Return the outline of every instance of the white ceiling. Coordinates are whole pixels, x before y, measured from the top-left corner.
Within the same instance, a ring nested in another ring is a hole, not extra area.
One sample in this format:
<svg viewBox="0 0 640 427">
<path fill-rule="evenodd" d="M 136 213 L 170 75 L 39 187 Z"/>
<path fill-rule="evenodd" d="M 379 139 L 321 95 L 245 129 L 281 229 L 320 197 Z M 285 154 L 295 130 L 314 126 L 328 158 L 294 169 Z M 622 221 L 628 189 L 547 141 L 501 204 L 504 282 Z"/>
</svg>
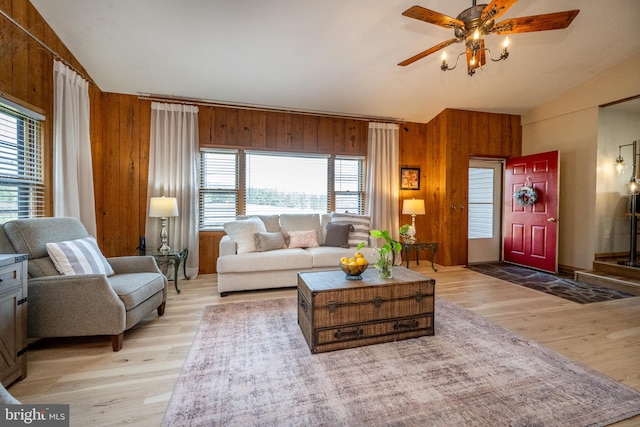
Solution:
<svg viewBox="0 0 640 427">
<path fill-rule="evenodd" d="M 425 123 L 445 108 L 454 108 L 516 114 L 521 114 L 640 52 L 640 0 L 520 0 L 498 20 L 575 9 L 581 10 L 568 29 L 510 35 L 510 56 L 506 61 L 494 63 L 490 61 L 471 78 L 467 75 L 464 63 L 453 71 L 441 72 L 439 52 L 405 67 L 396 64 L 454 35 L 450 30 L 402 16 L 402 12 L 414 4 L 454 17 L 473 4 L 471 0 L 83 0 L 30 0 L 103 91 L 130 94 L 147 93 L 213 100 L 227 103 L 400 119 Z M 485 44 L 498 56 L 502 37 L 490 34 Z M 450 59 L 463 48 L 457 43 L 446 49 Z"/>
</svg>

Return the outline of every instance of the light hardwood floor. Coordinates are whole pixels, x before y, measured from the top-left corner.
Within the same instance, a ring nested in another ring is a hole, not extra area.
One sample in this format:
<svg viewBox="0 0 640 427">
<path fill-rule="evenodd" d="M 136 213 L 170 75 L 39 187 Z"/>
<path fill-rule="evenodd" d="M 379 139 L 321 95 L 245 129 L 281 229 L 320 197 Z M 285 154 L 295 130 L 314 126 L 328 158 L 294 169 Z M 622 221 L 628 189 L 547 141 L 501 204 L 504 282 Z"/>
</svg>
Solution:
<svg viewBox="0 0 640 427">
<path fill-rule="evenodd" d="M 196 280 L 180 281 L 181 293 L 177 294 L 171 282 L 165 315 L 159 318 L 153 313 L 142 323 L 125 334 L 124 346 L 120 352 L 112 353 L 110 339 L 105 337 L 50 339 L 39 341 L 28 349 L 28 377 L 9 387 L 9 391 L 25 403 L 53 404 L 58 403 L 70 404 L 71 426 L 116 426 L 121 425 L 160 426 L 175 383 L 191 344 L 204 306 L 237 301 L 295 296 L 295 289 L 239 293 L 220 299 L 216 289 L 216 275 L 201 275 Z M 496 323 L 595 369 L 640 391 L 640 297 L 609 302 L 581 305 L 473 272 L 461 267 L 445 267 L 434 273 L 429 266 L 411 264 L 411 268 L 436 279 L 436 295 L 473 311 Z M 621 426 L 640 425 L 640 417 L 615 424 Z"/>
</svg>

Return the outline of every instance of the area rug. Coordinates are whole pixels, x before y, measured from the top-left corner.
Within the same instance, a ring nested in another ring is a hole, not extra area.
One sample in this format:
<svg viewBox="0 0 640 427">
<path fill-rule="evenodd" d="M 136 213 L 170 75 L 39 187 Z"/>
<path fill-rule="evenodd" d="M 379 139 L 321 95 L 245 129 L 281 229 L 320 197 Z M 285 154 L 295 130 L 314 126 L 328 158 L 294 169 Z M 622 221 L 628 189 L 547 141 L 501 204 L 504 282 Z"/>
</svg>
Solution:
<svg viewBox="0 0 640 427">
<path fill-rule="evenodd" d="M 176 385 L 163 422 L 164 426 L 541 426 L 603 426 L 640 413 L 640 393 L 597 372 L 517 335 L 443 299 L 436 298 L 436 335 L 319 354 L 311 354 L 297 323 L 296 298 L 288 298 L 207 306 L 197 333 Z"/>
<path fill-rule="evenodd" d="M 469 265 L 468 269 L 493 277 L 539 291 L 582 304 L 614 300 L 637 296 L 622 291 L 576 281 L 567 275 L 556 275 L 516 265 L 505 263 L 489 263 L 485 264 Z"/>
</svg>

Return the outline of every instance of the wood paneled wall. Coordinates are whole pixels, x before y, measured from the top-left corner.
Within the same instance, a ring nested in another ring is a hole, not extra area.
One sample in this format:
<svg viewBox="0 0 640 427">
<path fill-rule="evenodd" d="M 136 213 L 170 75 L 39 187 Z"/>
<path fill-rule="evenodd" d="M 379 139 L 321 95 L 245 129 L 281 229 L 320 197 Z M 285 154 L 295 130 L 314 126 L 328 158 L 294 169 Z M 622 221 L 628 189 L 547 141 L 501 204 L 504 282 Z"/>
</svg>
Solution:
<svg viewBox="0 0 640 427">
<path fill-rule="evenodd" d="M 443 248 L 436 259 L 443 264 L 455 263 L 457 256 L 451 248 L 466 244 L 466 235 L 454 236 L 449 233 L 462 220 L 454 221 L 448 210 L 449 203 L 465 184 L 468 156 L 486 156 L 507 157 L 521 154 L 521 136 L 519 116 L 500 115 L 453 110 L 445 110 L 428 124 L 404 123 L 400 130 L 400 166 L 421 167 L 421 186 L 419 191 L 400 191 L 400 208 L 404 198 L 424 198 L 428 214 L 416 218 L 419 239 L 443 242 Z M 137 254 L 138 239 L 145 232 L 150 123 L 150 102 L 131 95 L 103 93 L 93 82 L 90 86 L 91 108 L 91 134 L 99 244 L 106 256 Z M 246 109 L 201 106 L 199 114 L 199 133 L 201 147 L 231 147 L 300 152 L 366 155 L 368 125 L 366 121 L 274 111 L 255 111 Z M 45 164 L 48 185 L 47 214 L 52 214 L 51 191 L 52 118 L 53 114 L 53 55 L 23 33 L 5 18 L 0 15 L 0 92 L 13 100 L 44 114 Z M 0 8 L 56 52 L 82 74 L 89 75 L 27 0 L 0 0 Z M 214 272 L 221 232 L 200 233 L 201 273 Z M 402 216 L 399 224 L 410 222 L 410 217 Z M 466 233 L 466 224 L 458 228 Z"/>
<path fill-rule="evenodd" d="M 257 111 L 207 106 L 199 108 L 199 135 L 201 147 L 211 147 L 248 148 L 262 150 L 287 151 L 305 153 L 323 153 L 349 155 L 367 155 L 368 122 L 359 120 L 270 111 Z M 216 261 L 219 253 L 218 244 L 224 232 L 199 232 L 200 273 L 212 273 L 216 271 Z"/>
<path fill-rule="evenodd" d="M 427 228 L 429 235 L 424 237 L 428 240 L 442 243 L 436 258 L 438 262 L 444 265 L 463 265 L 467 263 L 468 223 L 467 209 L 468 201 L 468 166 L 470 157 L 484 157 L 507 158 L 521 155 L 521 133 L 520 116 L 466 111 L 462 110 L 446 109 L 427 124 L 427 141 L 425 147 L 425 155 L 433 162 L 427 162 L 426 177 L 429 188 L 426 203 L 426 208 L 430 223 Z"/>
<path fill-rule="evenodd" d="M 53 134 L 52 130 L 53 114 L 53 66 L 54 56 L 12 23 L 4 16 L 0 14 L 0 95 L 44 115 L 46 119 L 43 125 L 45 171 L 48 195 L 50 195 L 52 178 L 51 163 Z M 28 0 L 0 0 L 0 9 L 28 31 L 47 45 L 81 74 L 88 75 L 84 69 Z M 53 213 L 51 197 L 47 197 L 45 212 L 49 215 Z M 91 85 L 92 102 L 99 90 L 95 86 Z"/>
</svg>

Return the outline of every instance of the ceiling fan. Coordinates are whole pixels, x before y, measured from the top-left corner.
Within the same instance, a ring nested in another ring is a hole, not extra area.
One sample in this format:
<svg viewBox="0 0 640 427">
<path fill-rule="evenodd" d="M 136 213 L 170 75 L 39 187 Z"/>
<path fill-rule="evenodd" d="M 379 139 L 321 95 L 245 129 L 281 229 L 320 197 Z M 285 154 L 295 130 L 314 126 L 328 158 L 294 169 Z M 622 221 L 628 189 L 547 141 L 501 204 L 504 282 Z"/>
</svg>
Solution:
<svg viewBox="0 0 640 427">
<path fill-rule="evenodd" d="M 466 53 L 468 73 L 471 77 L 475 73 L 475 69 L 484 65 L 487 56 L 494 61 L 505 60 L 508 56 L 508 38 L 506 38 L 502 53 L 498 59 L 493 58 L 489 49 L 485 48 L 483 36 L 491 34 L 511 34 L 562 29 L 568 27 L 580 10 L 575 10 L 523 17 L 507 19 L 498 23 L 494 21 L 506 12 L 518 0 L 493 0 L 488 4 L 476 5 L 476 0 L 472 0 L 472 6 L 462 12 L 455 18 L 415 5 L 405 11 L 402 15 L 446 28 L 454 29 L 454 38 L 444 41 L 399 63 L 398 66 L 406 66 L 414 62 L 455 43 L 465 42 L 466 50 L 458 56 L 454 67 L 449 67 L 446 60 L 446 54 L 443 54 L 441 69 L 445 71 L 454 69 L 457 65 L 459 57 Z"/>
</svg>

